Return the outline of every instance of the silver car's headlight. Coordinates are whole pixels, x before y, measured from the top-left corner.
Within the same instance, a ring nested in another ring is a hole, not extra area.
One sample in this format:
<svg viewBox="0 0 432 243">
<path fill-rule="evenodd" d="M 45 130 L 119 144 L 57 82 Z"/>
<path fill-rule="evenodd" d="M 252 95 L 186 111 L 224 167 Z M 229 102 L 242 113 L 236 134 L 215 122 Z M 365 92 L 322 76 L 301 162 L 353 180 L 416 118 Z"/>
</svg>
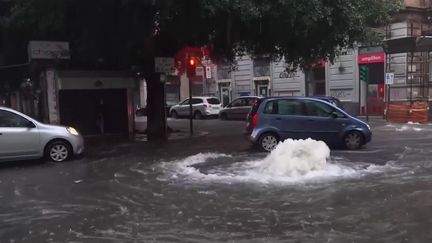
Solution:
<svg viewBox="0 0 432 243">
<path fill-rule="evenodd" d="M 72 127 L 67 127 L 67 131 L 71 134 L 77 136 L 79 135 L 78 131 Z"/>
</svg>

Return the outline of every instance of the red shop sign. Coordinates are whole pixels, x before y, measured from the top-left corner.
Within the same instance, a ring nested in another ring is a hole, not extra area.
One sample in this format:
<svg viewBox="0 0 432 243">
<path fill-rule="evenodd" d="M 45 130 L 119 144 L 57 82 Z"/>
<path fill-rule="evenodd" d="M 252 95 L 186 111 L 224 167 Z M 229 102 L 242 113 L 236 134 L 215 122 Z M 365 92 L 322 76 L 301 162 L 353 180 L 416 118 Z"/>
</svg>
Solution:
<svg viewBox="0 0 432 243">
<path fill-rule="evenodd" d="M 385 59 L 385 54 L 383 53 L 376 53 L 372 54 L 359 54 L 358 57 L 358 63 L 361 64 L 378 63 L 384 63 Z"/>
</svg>

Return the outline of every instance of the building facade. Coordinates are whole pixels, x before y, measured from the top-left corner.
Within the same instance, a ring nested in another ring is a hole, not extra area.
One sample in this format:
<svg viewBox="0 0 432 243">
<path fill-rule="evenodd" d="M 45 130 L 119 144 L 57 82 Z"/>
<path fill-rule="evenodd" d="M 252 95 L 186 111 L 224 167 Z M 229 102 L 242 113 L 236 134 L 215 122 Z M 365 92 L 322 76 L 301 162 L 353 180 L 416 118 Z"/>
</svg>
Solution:
<svg viewBox="0 0 432 243">
<path fill-rule="evenodd" d="M 326 62 L 321 62 L 306 72 L 299 70 L 296 72 L 287 72 L 286 63 L 282 60 L 274 62 L 267 59 L 263 59 L 255 60 L 248 56 L 238 57 L 234 65 L 220 65 L 214 66 L 213 79 L 216 84 L 210 93 L 218 97 L 225 104 L 238 97 L 250 95 L 263 96 L 319 96 L 330 95 L 339 98 L 345 105 L 350 112 L 359 113 L 359 92 L 357 51 L 347 51 L 337 58 L 333 64 Z"/>
</svg>

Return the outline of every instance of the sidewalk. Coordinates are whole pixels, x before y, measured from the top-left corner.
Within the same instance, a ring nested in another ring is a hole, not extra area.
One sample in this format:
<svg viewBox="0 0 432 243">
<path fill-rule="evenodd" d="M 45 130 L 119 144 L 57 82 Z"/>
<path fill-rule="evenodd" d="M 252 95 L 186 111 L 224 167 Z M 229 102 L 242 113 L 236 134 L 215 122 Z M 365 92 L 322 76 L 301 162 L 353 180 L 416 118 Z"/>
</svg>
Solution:
<svg viewBox="0 0 432 243">
<path fill-rule="evenodd" d="M 383 116 L 368 116 L 370 117 L 362 116 L 356 116 L 356 118 L 357 118 L 372 125 L 383 125 L 389 123 Z"/>
<path fill-rule="evenodd" d="M 195 131 L 193 135 L 191 136 L 189 132 L 190 131 L 179 131 L 175 132 L 169 133 L 168 140 L 176 140 L 192 138 L 196 138 L 208 135 L 210 133 L 203 131 Z M 145 142 L 149 140 L 147 140 L 147 136 L 146 134 L 136 133 L 133 140 L 135 142 Z"/>
<path fill-rule="evenodd" d="M 128 135 L 122 134 L 111 134 L 95 135 L 85 136 L 84 138 L 86 146 L 100 146 L 117 144 L 121 143 L 136 142 L 147 142 L 147 135 L 142 133 L 135 133 L 131 139 Z M 185 139 L 202 137 L 207 135 L 210 133 L 203 131 L 195 131 L 191 137 L 189 131 L 185 131 L 181 130 L 182 131 L 173 132 L 169 134 L 168 139 L 169 141 L 174 140 L 178 140 Z"/>
</svg>

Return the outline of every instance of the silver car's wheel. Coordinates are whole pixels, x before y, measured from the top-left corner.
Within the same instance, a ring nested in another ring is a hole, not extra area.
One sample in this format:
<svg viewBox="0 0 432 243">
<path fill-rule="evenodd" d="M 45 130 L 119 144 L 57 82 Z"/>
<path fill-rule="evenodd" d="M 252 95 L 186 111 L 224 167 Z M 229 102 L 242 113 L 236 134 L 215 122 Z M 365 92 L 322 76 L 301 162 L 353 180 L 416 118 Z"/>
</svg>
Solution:
<svg viewBox="0 0 432 243">
<path fill-rule="evenodd" d="M 279 139 L 273 134 L 269 133 L 262 135 L 259 142 L 262 149 L 269 152 L 273 150 L 278 144 L 279 143 Z"/>
<path fill-rule="evenodd" d="M 49 145 L 46 152 L 49 159 L 55 162 L 62 162 L 68 160 L 71 154 L 71 150 L 69 145 L 66 143 L 61 141 L 57 141 Z"/>
<path fill-rule="evenodd" d="M 362 146 L 363 142 L 363 138 L 361 134 L 360 133 L 355 131 L 350 131 L 352 132 L 347 133 L 344 138 L 344 143 L 346 148 L 352 150 L 358 149 Z"/>
</svg>

